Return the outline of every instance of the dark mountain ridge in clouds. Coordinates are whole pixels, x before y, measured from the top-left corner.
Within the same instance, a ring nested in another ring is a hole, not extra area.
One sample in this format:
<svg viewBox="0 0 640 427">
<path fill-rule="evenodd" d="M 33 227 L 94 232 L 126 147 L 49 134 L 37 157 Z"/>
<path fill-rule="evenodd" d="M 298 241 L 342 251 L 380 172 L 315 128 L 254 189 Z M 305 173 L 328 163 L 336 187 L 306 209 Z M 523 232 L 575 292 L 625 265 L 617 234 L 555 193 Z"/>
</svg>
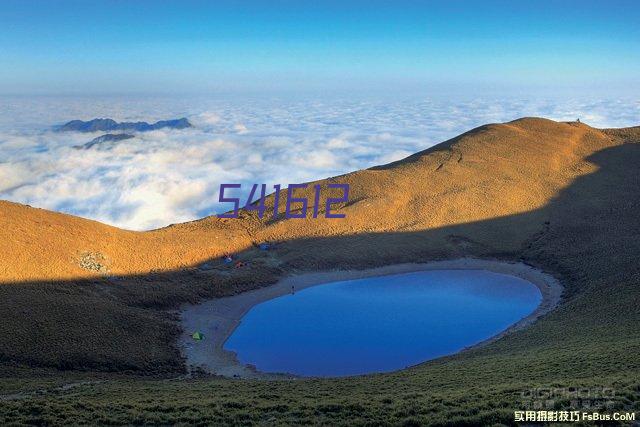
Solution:
<svg viewBox="0 0 640 427">
<path fill-rule="evenodd" d="M 183 129 L 193 127 L 187 118 L 157 121 L 151 124 L 147 122 L 116 122 L 115 120 L 107 118 L 99 118 L 88 121 L 73 120 L 57 128 L 57 131 L 63 132 L 66 131 L 91 132 L 103 131 L 107 132 L 116 131 L 137 131 L 142 132 L 156 130 L 164 128 L 179 129 Z"/>
<path fill-rule="evenodd" d="M 134 138 L 134 135 L 130 134 L 123 133 L 119 134 L 113 134 L 109 133 L 95 138 L 91 140 L 91 141 L 87 143 L 82 145 L 74 146 L 74 148 L 79 149 L 89 149 L 96 145 L 108 142 L 116 142 L 129 139 Z"/>
</svg>

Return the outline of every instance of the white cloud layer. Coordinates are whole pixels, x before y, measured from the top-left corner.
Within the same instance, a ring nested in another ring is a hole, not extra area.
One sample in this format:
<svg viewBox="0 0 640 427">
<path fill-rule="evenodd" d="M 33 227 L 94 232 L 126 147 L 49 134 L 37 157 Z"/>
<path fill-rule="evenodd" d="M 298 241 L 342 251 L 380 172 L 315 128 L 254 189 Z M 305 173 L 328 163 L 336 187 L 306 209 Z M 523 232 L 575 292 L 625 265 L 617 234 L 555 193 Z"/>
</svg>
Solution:
<svg viewBox="0 0 640 427">
<path fill-rule="evenodd" d="M 482 124 L 507 121 L 524 116 L 541 116 L 559 120 L 581 120 L 595 127 L 620 127 L 640 124 L 640 100 L 549 100 L 487 99 L 460 101 L 431 99 L 404 101 L 255 100 L 219 101 L 196 98 L 188 99 L 151 98 L 141 99 L 107 98 L 34 98 L 0 97 L 0 198 L 82 216 L 129 229 L 143 230 L 194 219 L 226 210 L 217 202 L 220 183 L 242 183 L 245 196 L 253 183 L 284 184 L 309 181 L 397 160 Z M 84 150 L 73 149 L 102 134 L 56 133 L 50 127 L 74 119 L 109 117 L 119 121 L 145 120 L 151 121 L 187 116 L 196 128 L 181 130 L 161 130 L 138 134 L 135 138 Z"/>
</svg>

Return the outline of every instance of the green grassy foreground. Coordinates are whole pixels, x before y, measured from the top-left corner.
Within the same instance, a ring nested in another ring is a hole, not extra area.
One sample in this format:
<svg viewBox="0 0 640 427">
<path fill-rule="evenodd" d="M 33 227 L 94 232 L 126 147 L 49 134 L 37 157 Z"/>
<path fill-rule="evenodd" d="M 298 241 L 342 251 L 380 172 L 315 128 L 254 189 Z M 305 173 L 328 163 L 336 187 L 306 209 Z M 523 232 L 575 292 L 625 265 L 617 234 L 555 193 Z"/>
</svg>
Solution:
<svg viewBox="0 0 640 427">
<path fill-rule="evenodd" d="M 314 424 L 337 425 L 513 425 L 513 409 L 522 409 L 527 401 L 526 390 L 537 387 L 601 387 L 605 385 L 616 389 L 611 409 L 640 410 L 640 393 L 637 376 L 629 376 L 628 367 L 634 360 L 620 361 L 618 368 L 626 372 L 610 372 L 595 374 L 607 361 L 597 363 L 574 359 L 569 350 L 561 356 L 547 350 L 536 357 L 517 356 L 510 361 L 494 354 L 479 355 L 472 358 L 458 357 L 427 364 L 401 373 L 340 380 L 315 380 L 274 382 L 212 379 L 173 380 L 128 378 L 107 378 L 100 382 L 82 385 L 64 391 L 51 388 L 49 393 L 18 400 L 2 402 L 0 416 L 2 424 L 20 423 L 40 425 L 85 424 L 118 425 L 122 424 L 245 425 L 289 425 Z M 559 378 L 556 367 L 572 360 L 578 374 Z M 568 398 L 556 401 L 556 409 L 568 409 L 572 404 Z M 601 347 L 587 349 L 601 352 L 602 358 L 607 356 Z"/>
</svg>

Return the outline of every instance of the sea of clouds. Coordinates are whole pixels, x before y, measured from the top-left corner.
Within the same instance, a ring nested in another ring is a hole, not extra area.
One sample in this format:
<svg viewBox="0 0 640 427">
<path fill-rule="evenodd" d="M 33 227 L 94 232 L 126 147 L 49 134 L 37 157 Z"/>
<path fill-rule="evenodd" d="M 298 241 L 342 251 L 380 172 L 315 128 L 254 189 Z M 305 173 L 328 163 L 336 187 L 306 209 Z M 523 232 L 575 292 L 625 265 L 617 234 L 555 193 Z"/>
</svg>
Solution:
<svg viewBox="0 0 640 427">
<path fill-rule="evenodd" d="M 231 207 L 217 203 L 220 183 L 242 183 L 245 196 L 253 183 L 282 184 L 305 182 L 397 160 L 485 123 L 509 121 L 524 116 L 541 116 L 557 120 L 581 120 L 595 127 L 620 127 L 640 124 L 640 100 L 585 100 L 565 99 L 547 100 L 499 99 L 321 100 L 317 98 L 294 100 L 266 99 L 217 99 L 164 97 L 0 97 L 0 198 L 43 208 L 74 214 L 132 230 L 146 230 L 226 211 Z M 52 127 L 74 119 L 104 118 L 122 121 L 150 121 L 187 117 L 195 128 L 182 130 L 162 130 L 136 134 L 135 138 L 84 150 L 73 148 L 105 133 L 56 133 Z"/>
</svg>

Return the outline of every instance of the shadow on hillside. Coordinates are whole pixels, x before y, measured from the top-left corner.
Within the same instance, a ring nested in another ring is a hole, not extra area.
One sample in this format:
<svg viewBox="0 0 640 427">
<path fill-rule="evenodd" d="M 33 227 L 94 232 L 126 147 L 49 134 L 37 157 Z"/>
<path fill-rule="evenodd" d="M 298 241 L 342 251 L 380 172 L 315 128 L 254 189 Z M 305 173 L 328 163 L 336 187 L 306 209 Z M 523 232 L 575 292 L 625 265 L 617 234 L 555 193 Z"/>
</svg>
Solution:
<svg viewBox="0 0 640 427">
<path fill-rule="evenodd" d="M 67 369 L 125 370 L 151 372 L 181 371 L 182 367 L 179 353 L 174 344 L 179 331 L 174 310 L 181 304 L 240 292 L 275 282 L 281 277 L 294 272 L 330 269 L 349 269 L 465 256 L 488 257 L 524 261 L 552 271 L 562 276 L 569 300 L 598 283 L 602 278 L 639 275 L 640 236 L 640 144 L 629 143 L 599 151 L 587 159 L 599 167 L 595 172 L 578 178 L 541 209 L 515 215 L 421 231 L 373 233 L 293 240 L 279 244 L 274 250 L 266 252 L 251 248 L 237 256 L 249 265 L 237 269 L 226 265 L 219 259 L 209 260 L 207 269 L 196 266 L 187 269 L 143 275 L 53 282 L 6 283 L 0 286 L 0 306 L 5 315 L 0 327 L 0 359 L 6 363 Z"/>
</svg>

